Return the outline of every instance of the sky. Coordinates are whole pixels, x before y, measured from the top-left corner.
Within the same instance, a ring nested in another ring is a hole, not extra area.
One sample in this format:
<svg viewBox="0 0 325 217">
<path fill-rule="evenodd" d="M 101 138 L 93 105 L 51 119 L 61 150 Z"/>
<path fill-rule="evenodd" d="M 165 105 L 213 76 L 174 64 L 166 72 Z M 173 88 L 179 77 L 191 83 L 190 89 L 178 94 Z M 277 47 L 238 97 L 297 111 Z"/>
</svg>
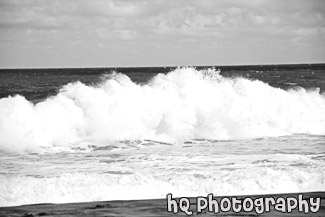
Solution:
<svg viewBox="0 0 325 217">
<path fill-rule="evenodd" d="M 213 65 L 272 64 L 307 63 L 325 63 L 325 0 L 319 0 L 0 0 L 0 68 L 76 67 L 119 67 L 142 66 L 180 66 Z"/>
</svg>

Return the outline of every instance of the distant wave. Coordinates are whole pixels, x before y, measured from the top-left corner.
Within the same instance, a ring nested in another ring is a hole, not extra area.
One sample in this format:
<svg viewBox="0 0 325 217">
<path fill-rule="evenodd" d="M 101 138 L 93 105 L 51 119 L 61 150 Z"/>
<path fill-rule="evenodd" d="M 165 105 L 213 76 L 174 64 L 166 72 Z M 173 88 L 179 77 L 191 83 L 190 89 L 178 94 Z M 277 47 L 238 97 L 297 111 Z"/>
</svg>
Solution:
<svg viewBox="0 0 325 217">
<path fill-rule="evenodd" d="M 250 80 L 243 78 L 224 78 L 215 69 L 197 70 L 193 68 L 179 68 L 167 74 L 159 74 L 146 84 L 139 85 L 131 81 L 126 75 L 115 73 L 108 75 L 103 82 L 95 86 L 88 86 L 80 82 L 71 83 L 63 87 L 57 95 L 35 104 L 19 95 L 0 99 L 0 151 L 17 152 L 51 150 L 55 147 L 75 147 L 81 144 L 102 145 L 107 145 L 112 141 L 149 139 L 157 141 L 170 142 L 177 142 L 189 139 L 249 139 L 253 138 L 299 134 L 325 135 L 325 96 L 317 90 L 310 90 L 300 89 L 287 91 L 282 89 L 272 87 L 267 84 L 257 80 Z"/>
</svg>

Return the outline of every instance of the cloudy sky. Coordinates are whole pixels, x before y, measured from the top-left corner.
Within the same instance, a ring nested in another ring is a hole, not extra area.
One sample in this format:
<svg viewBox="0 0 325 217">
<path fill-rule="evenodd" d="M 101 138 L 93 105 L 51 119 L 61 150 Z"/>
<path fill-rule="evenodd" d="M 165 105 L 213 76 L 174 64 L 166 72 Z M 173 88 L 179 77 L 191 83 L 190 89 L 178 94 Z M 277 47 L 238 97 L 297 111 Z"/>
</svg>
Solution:
<svg viewBox="0 0 325 217">
<path fill-rule="evenodd" d="M 319 0 L 0 0 L 0 67 L 90 67 L 113 66 L 146 66 L 191 65 L 266 64 L 283 63 L 306 63 L 325 62 L 325 0 Z"/>
</svg>

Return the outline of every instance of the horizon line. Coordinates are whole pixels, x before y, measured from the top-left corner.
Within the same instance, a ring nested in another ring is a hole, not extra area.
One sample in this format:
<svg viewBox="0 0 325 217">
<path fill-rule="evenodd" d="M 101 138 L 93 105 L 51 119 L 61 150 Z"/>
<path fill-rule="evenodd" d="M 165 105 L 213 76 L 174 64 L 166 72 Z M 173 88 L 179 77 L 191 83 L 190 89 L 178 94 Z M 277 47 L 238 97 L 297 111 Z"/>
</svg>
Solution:
<svg viewBox="0 0 325 217">
<path fill-rule="evenodd" d="M 169 68 L 190 67 L 230 67 L 251 66 L 274 66 L 279 65 L 277 66 L 294 65 L 325 65 L 325 62 L 316 62 L 312 63 L 277 63 L 257 64 L 229 64 L 213 65 L 215 64 L 209 65 L 175 65 L 155 66 L 79 66 L 81 67 L 73 66 L 53 67 L 16 67 L 18 68 L 12 67 L 3 67 L 5 68 L 0 67 L 0 70 L 4 70 L 25 69 L 89 69 L 110 68 Z"/>
</svg>

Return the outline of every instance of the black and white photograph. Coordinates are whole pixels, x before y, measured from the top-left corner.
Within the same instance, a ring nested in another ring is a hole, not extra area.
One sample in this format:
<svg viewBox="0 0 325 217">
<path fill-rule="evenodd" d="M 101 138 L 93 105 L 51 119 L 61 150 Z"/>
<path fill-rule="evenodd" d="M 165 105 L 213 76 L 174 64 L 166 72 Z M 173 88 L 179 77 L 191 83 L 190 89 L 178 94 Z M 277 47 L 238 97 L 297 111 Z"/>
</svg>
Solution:
<svg viewBox="0 0 325 217">
<path fill-rule="evenodd" d="M 30 217 L 45 216 L 136 216 L 290 216 L 325 216 L 325 0 L 0 0 L 0 216 Z"/>
</svg>

